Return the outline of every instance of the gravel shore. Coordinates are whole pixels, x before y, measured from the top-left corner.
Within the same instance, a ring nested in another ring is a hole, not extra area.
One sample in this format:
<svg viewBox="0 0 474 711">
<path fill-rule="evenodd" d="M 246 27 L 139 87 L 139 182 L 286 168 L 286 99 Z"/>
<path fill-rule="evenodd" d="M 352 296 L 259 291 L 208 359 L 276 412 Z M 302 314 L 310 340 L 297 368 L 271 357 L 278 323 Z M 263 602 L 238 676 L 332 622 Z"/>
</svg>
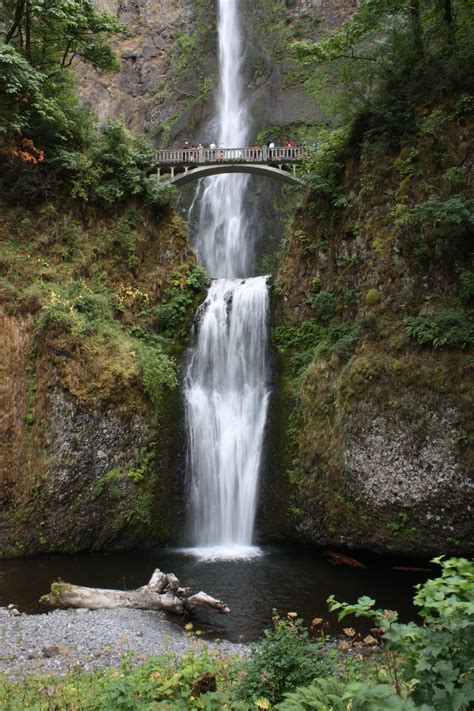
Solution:
<svg viewBox="0 0 474 711">
<path fill-rule="evenodd" d="M 131 657 L 137 664 L 152 656 L 168 653 L 181 657 L 190 645 L 196 645 L 196 638 L 187 636 L 181 627 L 167 620 L 162 613 L 123 608 L 112 610 L 57 610 L 48 614 L 30 615 L 22 614 L 17 616 L 6 608 L 0 608 L 0 671 L 13 676 L 29 674 L 63 674 L 78 666 L 87 671 L 101 667 L 114 667 L 119 665 L 124 658 Z M 218 650 L 224 654 L 248 654 L 249 649 L 246 645 L 223 642 L 206 642 L 209 648 Z"/>
</svg>

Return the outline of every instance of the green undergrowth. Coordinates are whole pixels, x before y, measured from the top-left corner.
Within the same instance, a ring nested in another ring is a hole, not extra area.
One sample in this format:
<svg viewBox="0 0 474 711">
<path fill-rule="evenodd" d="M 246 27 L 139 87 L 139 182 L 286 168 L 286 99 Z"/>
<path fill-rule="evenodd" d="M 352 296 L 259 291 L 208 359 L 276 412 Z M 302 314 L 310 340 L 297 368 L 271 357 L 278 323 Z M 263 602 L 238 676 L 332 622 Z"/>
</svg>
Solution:
<svg viewBox="0 0 474 711">
<path fill-rule="evenodd" d="M 207 273 L 201 266 L 196 266 L 184 277 L 178 272 L 173 272 L 169 278 L 169 285 L 164 292 L 163 299 L 154 311 L 159 329 L 166 338 L 178 341 L 185 338 L 190 309 L 196 307 L 196 295 L 201 294 L 208 281 Z"/>
<path fill-rule="evenodd" d="M 3 239 L 0 245 L 0 302 L 11 316 L 33 316 L 37 351 L 43 346 L 52 348 L 65 385 L 70 391 L 84 399 L 101 396 L 136 382 L 156 406 L 164 393 L 176 386 L 176 356 L 184 346 L 189 323 L 205 283 L 205 274 L 195 265 L 188 246 L 185 226 L 170 210 L 159 221 L 150 213 L 139 214 L 139 206 L 132 204 L 120 213 L 101 216 L 93 213 L 87 222 L 71 207 L 66 225 L 57 206 L 47 203 L 34 215 L 26 209 L 3 208 Z M 169 310 L 169 323 L 163 325 L 158 315 L 161 308 Z M 169 266 L 162 261 L 161 254 L 165 249 L 172 258 Z M 90 380 L 91 370 L 98 378 Z M 81 362 L 91 367 L 81 369 Z"/>
<path fill-rule="evenodd" d="M 423 345 L 428 345 L 438 349 L 446 346 L 463 348 L 474 345 L 474 310 L 453 309 L 451 310 L 441 310 L 436 313 L 417 316 L 407 319 L 406 331 L 409 337 Z"/>
<path fill-rule="evenodd" d="M 435 507 L 426 496 L 426 511 L 402 501 L 375 514 L 371 505 L 364 505 L 356 479 L 360 461 L 348 461 L 355 446 L 356 422 L 361 422 L 358 435 L 368 436 L 361 448 L 361 462 L 369 456 L 371 436 L 378 437 L 380 421 L 403 438 L 407 462 L 400 461 L 401 476 L 409 463 L 421 478 L 425 466 L 416 460 L 424 437 L 417 424 L 450 413 L 455 431 L 450 455 L 464 477 L 471 477 L 474 445 L 472 345 L 474 334 L 472 238 L 474 234 L 472 153 L 474 137 L 472 83 L 464 57 L 473 55 L 472 33 L 454 47 L 447 47 L 447 36 L 429 28 L 442 26 L 441 10 L 420 2 L 424 54 L 414 57 L 410 24 L 390 26 L 385 22 L 397 5 L 363 2 L 351 23 L 318 43 L 301 43 L 298 50 L 307 70 L 312 70 L 316 97 L 324 92 L 330 127 L 322 131 L 301 172 L 308 186 L 288 230 L 274 287 L 276 314 L 273 337 L 280 356 L 280 379 L 287 410 L 281 415 L 286 436 L 280 448 L 280 464 L 287 486 L 284 497 L 290 499 L 291 523 L 298 537 L 311 541 L 340 542 L 383 550 L 464 552 L 473 546 L 468 520 L 456 511 L 465 509 L 466 488 L 446 498 L 444 523 L 436 525 L 430 516 Z M 451 3 L 461 33 L 473 22 L 463 3 Z M 368 21 L 382 21 L 387 36 L 383 52 Z M 357 92 L 368 77 L 368 92 Z M 398 526 L 399 516 L 407 516 L 406 525 Z M 410 7 L 403 3 L 397 21 Z M 386 452 L 386 439 L 379 448 Z"/>
<path fill-rule="evenodd" d="M 86 673 L 76 668 L 63 677 L 33 676 L 18 680 L 0 677 L 0 701 L 5 711 L 60 709 L 92 710 L 195 709 L 241 711 L 279 709 L 283 711 L 348 711 L 378 711 L 383 708 L 398 711 L 428 711 L 441 708 L 447 711 L 468 711 L 474 700 L 473 664 L 474 620 L 474 564 L 464 559 L 438 559 L 433 562 L 441 565 L 441 576 L 418 586 L 414 599 L 423 623 L 399 624 L 396 611 L 375 609 L 375 601 L 365 596 L 353 604 L 337 602 L 332 595 L 328 600 L 329 609 L 342 619 L 347 616 L 368 618 L 374 624 L 371 633 L 364 636 L 358 632 L 356 624 L 344 628 L 344 636 L 328 647 L 324 620 L 316 617 L 308 630 L 294 611 L 281 618 L 274 612 L 273 625 L 253 647 L 248 659 L 224 654 L 196 638 L 180 661 L 170 654 L 143 660 L 125 652 L 120 668 Z M 187 623 L 186 635 L 194 636 L 193 624 Z M 62 586 L 63 582 L 52 584 L 53 592 Z"/>
<path fill-rule="evenodd" d="M 358 327 L 350 323 L 321 324 L 314 320 L 308 320 L 296 326 L 281 326 L 274 329 L 274 341 L 281 353 L 288 356 L 288 366 L 290 375 L 296 377 L 302 375 L 313 359 L 332 354 L 337 354 L 342 357 L 346 358 L 352 354 L 360 334 Z"/>
</svg>

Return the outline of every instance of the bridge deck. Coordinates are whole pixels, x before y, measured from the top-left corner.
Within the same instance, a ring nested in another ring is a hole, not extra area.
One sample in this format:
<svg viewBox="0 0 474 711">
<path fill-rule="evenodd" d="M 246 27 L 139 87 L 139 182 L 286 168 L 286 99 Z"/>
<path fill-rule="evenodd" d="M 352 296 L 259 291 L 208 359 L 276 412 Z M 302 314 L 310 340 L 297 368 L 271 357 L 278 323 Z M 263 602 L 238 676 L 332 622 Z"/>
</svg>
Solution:
<svg viewBox="0 0 474 711">
<path fill-rule="evenodd" d="M 245 163 L 250 162 L 254 164 L 298 165 L 307 157 L 307 149 L 300 147 L 276 147 L 271 149 L 263 146 L 262 147 L 242 148 L 191 149 L 161 150 L 156 150 L 156 166 L 164 168 L 174 166 L 193 167 L 199 165 L 211 165 L 223 163 Z"/>
</svg>

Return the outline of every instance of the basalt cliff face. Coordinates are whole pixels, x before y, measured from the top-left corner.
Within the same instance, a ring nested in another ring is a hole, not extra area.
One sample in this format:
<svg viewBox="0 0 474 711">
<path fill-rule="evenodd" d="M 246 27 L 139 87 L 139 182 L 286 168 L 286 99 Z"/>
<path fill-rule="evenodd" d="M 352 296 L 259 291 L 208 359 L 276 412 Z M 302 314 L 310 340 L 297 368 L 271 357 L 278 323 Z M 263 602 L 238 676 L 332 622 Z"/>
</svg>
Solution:
<svg viewBox="0 0 474 711">
<path fill-rule="evenodd" d="M 0 557 L 55 551 L 70 552 L 78 550 L 131 547 L 148 542 L 168 541 L 179 514 L 181 470 L 181 408 L 173 356 L 181 354 L 196 305 L 202 298 L 198 286 L 188 289 L 195 267 L 195 258 L 188 245 L 186 226 L 170 209 L 158 219 L 141 205 L 84 213 L 71 205 L 49 203 L 35 210 L 1 207 L 2 229 L 0 304 L 0 411 Z M 180 315 L 174 327 L 183 327 L 181 340 L 155 336 L 158 307 L 174 295 L 180 300 Z"/>
<path fill-rule="evenodd" d="M 473 412 L 472 325 L 472 225 L 468 217 L 440 215 L 447 206 L 468 207 L 472 196 L 473 121 L 470 111 L 464 111 L 462 99 L 447 106 L 419 109 L 416 133 L 406 137 L 397 149 L 375 142 L 347 150 L 335 192 L 314 190 L 306 195 L 290 228 L 275 286 L 276 322 L 273 338 L 282 363 L 280 411 L 284 412 L 286 440 L 273 459 L 273 471 L 285 474 L 269 478 L 266 499 L 269 519 L 275 523 L 279 515 L 285 534 L 316 543 L 416 554 L 465 553 L 474 550 Z M 441 120 L 440 132 L 427 130 L 436 116 Z"/>
<path fill-rule="evenodd" d="M 210 120 L 214 111 L 215 91 L 218 79 L 217 70 L 216 2 L 211 0 L 98 0 L 99 6 L 117 15 L 130 28 L 130 36 L 118 38 L 114 43 L 123 68 L 118 74 L 99 75 L 91 69 L 77 66 L 78 88 L 83 101 L 91 106 L 101 119 L 123 119 L 128 128 L 144 132 L 161 145 L 180 144 L 185 140 L 198 142 L 213 140 Z M 284 0 L 253 2 L 242 0 L 243 23 L 246 35 L 246 58 L 247 91 L 254 118 L 254 131 L 293 124 L 317 123 L 323 117 L 313 97 L 303 89 L 301 71 L 288 56 L 288 42 L 297 36 L 316 39 L 325 31 L 339 25 L 353 13 L 358 4 L 356 0 L 337 2 L 333 0 Z"/>
</svg>

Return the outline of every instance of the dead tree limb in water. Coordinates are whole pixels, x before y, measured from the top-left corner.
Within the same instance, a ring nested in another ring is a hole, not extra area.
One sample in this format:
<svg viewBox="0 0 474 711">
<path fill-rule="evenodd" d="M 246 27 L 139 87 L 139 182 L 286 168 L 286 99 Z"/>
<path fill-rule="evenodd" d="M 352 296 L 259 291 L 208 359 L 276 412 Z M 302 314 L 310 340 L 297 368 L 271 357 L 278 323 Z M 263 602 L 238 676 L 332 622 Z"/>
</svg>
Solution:
<svg viewBox="0 0 474 711">
<path fill-rule="evenodd" d="M 151 610 L 162 610 L 182 614 L 200 608 L 210 608 L 224 614 L 230 613 L 230 609 L 222 602 L 203 592 L 192 594 L 190 589 L 181 587 L 178 578 L 173 574 L 165 574 L 156 568 L 148 584 L 132 591 L 124 591 L 84 587 L 62 582 L 56 582 L 51 585 L 51 592 L 41 597 L 40 602 L 46 606 L 53 608 L 67 608 L 110 609 L 124 607 Z"/>
</svg>

